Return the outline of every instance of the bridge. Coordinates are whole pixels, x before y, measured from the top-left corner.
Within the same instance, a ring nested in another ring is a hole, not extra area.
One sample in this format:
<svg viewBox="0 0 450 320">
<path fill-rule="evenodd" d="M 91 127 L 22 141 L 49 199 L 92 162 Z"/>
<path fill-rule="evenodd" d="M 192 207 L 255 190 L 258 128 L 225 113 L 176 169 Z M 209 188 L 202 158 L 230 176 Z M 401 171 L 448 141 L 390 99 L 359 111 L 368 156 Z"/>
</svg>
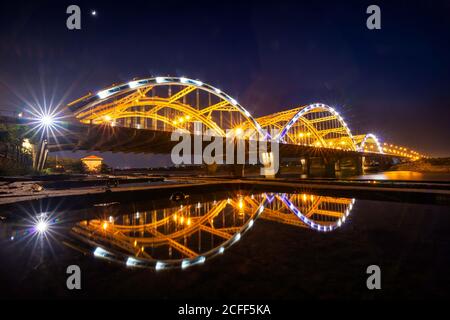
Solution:
<svg viewBox="0 0 450 320">
<path fill-rule="evenodd" d="M 325 168 L 330 176 L 343 165 L 350 163 L 358 169 L 368 159 L 375 159 L 379 162 L 414 160 L 421 158 L 422 154 L 408 148 L 383 141 L 373 133 L 354 134 L 339 112 L 332 107 L 322 103 L 304 105 L 276 113 L 256 118 L 235 99 L 218 88 L 197 80 L 180 77 L 154 77 L 156 78 L 138 79 L 109 87 L 95 93 L 90 93 L 68 104 L 61 114 L 46 111 L 36 114 L 41 123 L 39 127 L 47 132 L 40 145 L 36 147 L 35 168 L 42 169 L 49 151 L 72 150 L 88 150 L 143 153 L 169 153 L 177 142 L 171 141 L 170 134 L 177 130 L 182 130 L 194 136 L 207 133 L 225 139 L 230 136 L 249 142 L 255 139 L 261 139 L 279 144 L 281 159 L 297 159 L 307 174 L 315 164 Z M 71 119 L 67 120 L 69 114 Z"/>
</svg>

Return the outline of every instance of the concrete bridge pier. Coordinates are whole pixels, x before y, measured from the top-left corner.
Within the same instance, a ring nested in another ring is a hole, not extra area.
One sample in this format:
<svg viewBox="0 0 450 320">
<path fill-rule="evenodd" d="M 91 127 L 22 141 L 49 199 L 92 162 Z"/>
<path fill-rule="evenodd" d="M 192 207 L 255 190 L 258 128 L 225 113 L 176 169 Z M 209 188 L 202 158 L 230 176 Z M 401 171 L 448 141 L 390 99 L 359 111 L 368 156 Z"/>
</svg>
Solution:
<svg viewBox="0 0 450 320">
<path fill-rule="evenodd" d="M 338 162 L 336 159 L 332 158 L 323 158 L 324 165 L 325 169 L 325 175 L 326 177 L 335 178 L 336 176 L 336 166 Z"/>
<path fill-rule="evenodd" d="M 354 159 L 355 167 L 355 171 L 356 175 L 363 175 L 365 171 L 364 169 L 365 157 L 363 156 L 356 156 Z"/>
<path fill-rule="evenodd" d="M 239 177 L 244 177 L 245 171 L 245 164 L 233 164 L 228 166 L 230 166 L 231 175 L 234 177 L 241 178 Z"/>
<path fill-rule="evenodd" d="M 304 157 L 300 159 L 301 169 L 301 175 L 309 175 L 310 169 L 310 162 L 309 157 Z"/>
<path fill-rule="evenodd" d="M 218 165 L 215 163 L 211 163 L 213 164 L 207 164 L 206 167 L 206 171 L 207 175 L 213 176 L 214 175 L 217 173 Z"/>
<path fill-rule="evenodd" d="M 281 159 L 275 159 L 273 152 L 267 152 L 262 154 L 262 159 L 261 159 L 263 164 L 262 173 L 266 178 L 274 178 L 280 172 L 281 168 L 282 167 L 279 167 L 281 163 Z M 278 161 L 278 164 L 277 164 L 273 162 Z M 278 167 L 278 170 L 274 169 Z"/>
<path fill-rule="evenodd" d="M 48 155 L 48 141 L 45 139 L 36 145 L 33 145 L 33 150 L 32 154 L 33 158 L 33 169 L 37 171 L 40 171 L 44 169 L 45 165 Z"/>
</svg>

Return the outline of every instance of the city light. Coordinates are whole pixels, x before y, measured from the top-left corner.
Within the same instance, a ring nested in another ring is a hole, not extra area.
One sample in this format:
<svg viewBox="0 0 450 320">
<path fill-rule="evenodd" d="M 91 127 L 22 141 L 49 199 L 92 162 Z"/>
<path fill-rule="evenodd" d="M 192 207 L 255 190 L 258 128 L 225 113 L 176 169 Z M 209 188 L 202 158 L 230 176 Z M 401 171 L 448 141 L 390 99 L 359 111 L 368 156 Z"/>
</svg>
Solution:
<svg viewBox="0 0 450 320">
<path fill-rule="evenodd" d="M 22 143 L 22 147 L 26 150 L 31 151 L 32 149 L 32 144 L 31 144 L 29 139 L 27 138 L 25 138 Z"/>
</svg>

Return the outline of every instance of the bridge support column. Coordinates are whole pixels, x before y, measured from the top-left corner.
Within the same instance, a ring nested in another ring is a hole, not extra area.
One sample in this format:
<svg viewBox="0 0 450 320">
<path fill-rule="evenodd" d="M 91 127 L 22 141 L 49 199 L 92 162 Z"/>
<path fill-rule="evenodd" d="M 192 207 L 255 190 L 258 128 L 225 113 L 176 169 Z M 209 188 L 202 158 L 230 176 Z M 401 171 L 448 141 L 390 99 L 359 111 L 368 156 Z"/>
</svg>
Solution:
<svg viewBox="0 0 450 320">
<path fill-rule="evenodd" d="M 48 150 L 47 146 L 48 142 L 45 138 L 43 141 L 33 147 L 33 169 L 37 171 L 41 171 L 45 167 L 45 163 L 47 159 L 48 154 Z"/>
<path fill-rule="evenodd" d="M 365 157 L 363 156 L 358 156 L 354 158 L 355 166 L 355 171 L 357 175 L 363 175 L 364 173 L 364 163 Z"/>
<path fill-rule="evenodd" d="M 231 166 L 231 172 L 233 177 L 243 177 L 245 173 L 245 165 L 243 164 L 234 164 L 229 166 Z"/>
<path fill-rule="evenodd" d="M 325 176 L 328 177 L 336 177 L 336 160 L 328 158 L 324 158 L 325 172 Z"/>
<path fill-rule="evenodd" d="M 273 178 L 276 176 L 280 169 L 279 167 L 279 163 L 275 165 L 274 161 L 278 161 L 279 160 L 274 158 L 273 152 L 267 152 L 262 154 L 262 162 L 264 167 L 261 170 L 262 175 L 263 175 L 267 178 Z"/>
<path fill-rule="evenodd" d="M 311 171 L 312 163 L 312 159 L 309 157 L 307 158 L 306 159 L 305 172 L 309 179 L 311 176 Z"/>
<path fill-rule="evenodd" d="M 341 159 L 337 159 L 335 162 L 335 171 L 337 172 L 341 172 Z"/>
<path fill-rule="evenodd" d="M 212 163 L 214 164 L 206 165 L 207 176 L 208 175 L 215 175 L 217 171 L 217 167 L 218 167 L 216 163 Z"/>
</svg>

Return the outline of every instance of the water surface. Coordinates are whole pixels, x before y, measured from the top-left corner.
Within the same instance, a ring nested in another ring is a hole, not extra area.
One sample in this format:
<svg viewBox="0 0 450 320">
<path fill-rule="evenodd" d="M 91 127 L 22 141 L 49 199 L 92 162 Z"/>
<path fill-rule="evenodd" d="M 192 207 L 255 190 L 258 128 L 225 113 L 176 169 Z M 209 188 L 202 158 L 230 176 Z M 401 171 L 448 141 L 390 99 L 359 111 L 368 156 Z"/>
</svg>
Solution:
<svg viewBox="0 0 450 320">
<path fill-rule="evenodd" d="M 148 202 L 148 207 L 110 203 L 97 206 L 82 213 L 58 211 L 27 213 L 24 218 L 6 220 L 0 226 L 1 242 L 0 257 L 2 262 L 0 287 L 3 296 L 24 297 L 62 297 L 73 296 L 96 297 L 185 298 L 362 298 L 389 298 L 448 297 L 450 250 L 450 224 L 449 207 L 443 206 L 371 201 L 306 193 L 264 193 L 252 194 L 237 191 L 225 196 L 205 195 L 202 201 L 185 200 L 181 202 Z M 66 267 L 72 264 L 80 265 L 83 273 L 83 290 L 77 292 L 65 289 Z M 365 285 L 367 267 L 372 264 L 380 265 L 383 273 L 382 292 L 368 291 Z"/>
<path fill-rule="evenodd" d="M 384 180 L 389 180 L 422 181 L 450 181 L 450 173 L 424 173 L 412 171 L 384 171 L 386 172 L 369 173 L 359 176 L 353 177 L 356 179 L 363 179 Z"/>
</svg>

